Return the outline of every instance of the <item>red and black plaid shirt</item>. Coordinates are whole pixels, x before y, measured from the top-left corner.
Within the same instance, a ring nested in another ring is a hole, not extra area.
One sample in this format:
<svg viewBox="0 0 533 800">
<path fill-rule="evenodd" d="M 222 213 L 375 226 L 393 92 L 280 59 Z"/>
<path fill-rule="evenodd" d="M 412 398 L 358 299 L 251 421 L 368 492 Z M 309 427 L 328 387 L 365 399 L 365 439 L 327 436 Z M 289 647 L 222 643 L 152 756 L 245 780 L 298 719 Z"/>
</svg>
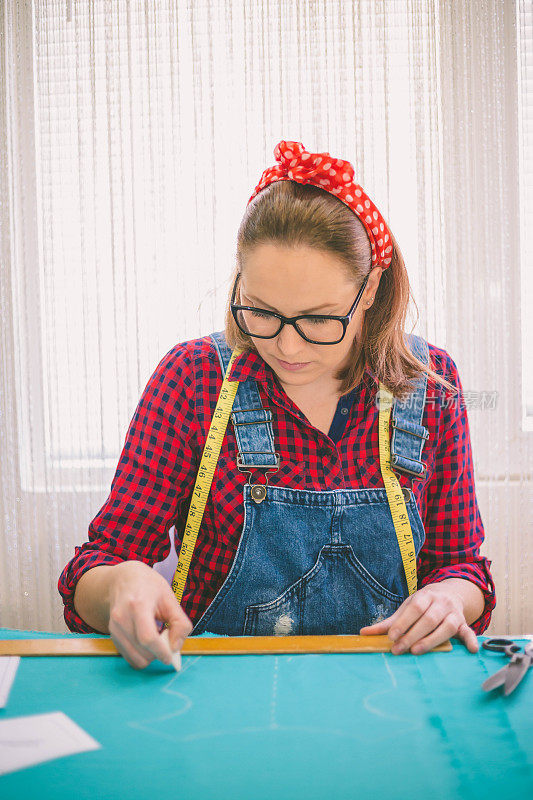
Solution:
<svg viewBox="0 0 533 800">
<path fill-rule="evenodd" d="M 223 379 L 216 349 L 209 336 L 176 344 L 162 359 L 149 380 L 133 415 L 107 500 L 89 525 L 87 542 L 78 547 L 59 578 L 58 588 L 63 598 L 65 622 L 71 631 L 96 632 L 74 610 L 73 598 L 77 581 L 86 570 L 101 564 L 116 564 L 133 558 L 151 566 L 165 559 L 170 551 L 169 528 L 176 526 L 176 552 L 180 547 L 198 467 Z M 432 368 L 460 389 L 455 397 L 429 378 L 422 424 L 430 431 L 421 456 L 427 464 L 426 480 L 412 482 L 410 477 L 396 473 L 401 486 L 412 487 L 427 536 L 417 559 L 418 588 L 453 576 L 475 582 L 485 594 L 484 614 L 470 626 L 479 634 L 487 628 L 496 599 L 490 568 L 492 562 L 478 553 L 485 535 L 476 497 L 467 411 L 456 366 L 446 351 L 428 344 Z M 269 485 L 318 491 L 384 487 L 379 463 L 377 381 L 368 367 L 359 386 L 340 399 L 329 437 L 314 427 L 281 387 L 275 373 L 256 351 L 240 353 L 234 364 L 230 380 L 257 380 L 263 407 L 271 410 L 275 443 L 281 459 L 279 471 L 269 473 Z M 243 487 L 249 476 L 236 468 L 237 445 L 231 419 L 227 427 L 192 560 L 181 605 L 194 625 L 209 604 L 227 576 L 235 555 L 244 524 Z M 260 470 L 253 482 L 265 482 Z"/>
</svg>

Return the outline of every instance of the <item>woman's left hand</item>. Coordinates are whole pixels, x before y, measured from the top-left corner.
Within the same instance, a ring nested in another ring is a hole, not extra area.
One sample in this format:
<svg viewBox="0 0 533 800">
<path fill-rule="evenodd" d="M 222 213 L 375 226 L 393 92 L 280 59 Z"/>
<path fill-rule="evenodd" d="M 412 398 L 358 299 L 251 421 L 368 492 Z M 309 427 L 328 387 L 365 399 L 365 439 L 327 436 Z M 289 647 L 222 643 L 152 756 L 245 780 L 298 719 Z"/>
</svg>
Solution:
<svg viewBox="0 0 533 800">
<path fill-rule="evenodd" d="M 390 651 L 394 654 L 399 654 L 409 650 L 413 654 L 421 654 L 427 652 L 452 637 L 456 637 L 462 640 L 470 652 L 477 653 L 479 646 L 475 632 L 468 625 L 465 621 L 463 600 L 459 594 L 443 582 L 429 584 L 409 596 L 391 616 L 372 625 L 361 628 L 360 635 L 387 634 L 394 644 Z"/>
</svg>

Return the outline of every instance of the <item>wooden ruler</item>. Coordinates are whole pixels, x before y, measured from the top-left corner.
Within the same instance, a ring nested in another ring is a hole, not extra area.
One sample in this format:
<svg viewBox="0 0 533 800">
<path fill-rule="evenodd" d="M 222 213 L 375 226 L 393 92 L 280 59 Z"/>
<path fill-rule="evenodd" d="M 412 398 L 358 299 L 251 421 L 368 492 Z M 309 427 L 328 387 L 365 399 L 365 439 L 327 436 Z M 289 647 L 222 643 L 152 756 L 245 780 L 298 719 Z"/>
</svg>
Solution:
<svg viewBox="0 0 533 800">
<path fill-rule="evenodd" d="M 305 635 L 299 636 L 202 637 L 186 637 L 181 651 L 182 655 L 237 655 L 299 653 L 365 653 L 390 652 L 393 645 L 387 635 Z M 20 639 L 0 640 L 0 656 L 117 656 L 119 653 L 111 637 L 101 638 L 66 638 Z M 448 640 L 434 648 L 429 652 L 448 652 L 452 650 L 452 643 Z"/>
</svg>

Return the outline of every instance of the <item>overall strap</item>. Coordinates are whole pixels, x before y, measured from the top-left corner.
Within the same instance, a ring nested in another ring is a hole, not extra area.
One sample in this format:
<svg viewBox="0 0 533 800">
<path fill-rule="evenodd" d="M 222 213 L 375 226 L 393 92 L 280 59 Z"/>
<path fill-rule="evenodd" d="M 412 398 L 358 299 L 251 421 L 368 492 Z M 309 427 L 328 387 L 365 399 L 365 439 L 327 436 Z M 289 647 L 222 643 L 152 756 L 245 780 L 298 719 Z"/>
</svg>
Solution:
<svg viewBox="0 0 533 800">
<path fill-rule="evenodd" d="M 402 401 L 396 398 L 393 403 L 391 424 L 393 430 L 391 442 L 391 465 L 395 471 L 403 473 L 417 480 L 423 479 L 426 474 L 426 464 L 421 460 L 421 456 L 425 441 L 429 436 L 429 431 L 422 423 L 425 404 L 427 384 L 427 375 L 423 372 L 416 380 L 415 386 L 411 394 Z M 414 334 L 407 334 L 406 338 L 411 351 L 415 355 L 425 364 L 429 365 L 429 351 L 427 341 L 421 337 Z"/>
<path fill-rule="evenodd" d="M 272 416 L 271 409 L 263 409 L 256 380 L 238 382 L 239 386 L 233 403 L 231 416 L 235 432 L 239 453 L 236 465 L 255 468 L 279 467 L 280 459 L 274 448 L 274 439 L 271 420 Z M 226 341 L 224 331 L 219 331 L 209 334 L 216 348 L 222 371 L 224 377 L 232 352 Z"/>
</svg>

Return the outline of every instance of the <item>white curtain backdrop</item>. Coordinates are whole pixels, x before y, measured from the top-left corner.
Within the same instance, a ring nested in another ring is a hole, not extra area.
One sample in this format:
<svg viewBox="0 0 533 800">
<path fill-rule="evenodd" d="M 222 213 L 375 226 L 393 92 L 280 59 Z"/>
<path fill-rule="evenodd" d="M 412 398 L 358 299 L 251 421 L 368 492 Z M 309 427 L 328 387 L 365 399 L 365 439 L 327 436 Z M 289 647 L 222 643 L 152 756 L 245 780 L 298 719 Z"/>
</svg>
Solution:
<svg viewBox="0 0 533 800">
<path fill-rule="evenodd" d="M 353 162 L 357 179 L 386 217 L 404 255 L 420 315 L 414 330 L 448 352 L 457 363 L 468 405 L 478 498 L 486 533 L 482 554 L 491 559 L 498 600 L 488 633 L 533 634 L 533 270 L 533 8 L 531 0 L 328 0 L 313 2 L 286 0 L 93 0 L 5 2 L 1 5 L 0 125 L 0 627 L 65 631 L 57 578 L 107 496 L 129 424 L 143 388 L 160 359 L 174 344 L 222 329 L 237 232 L 247 201 L 263 170 L 274 163 L 273 149 L 280 139 L 301 140 L 309 151 L 327 151 Z"/>
</svg>

